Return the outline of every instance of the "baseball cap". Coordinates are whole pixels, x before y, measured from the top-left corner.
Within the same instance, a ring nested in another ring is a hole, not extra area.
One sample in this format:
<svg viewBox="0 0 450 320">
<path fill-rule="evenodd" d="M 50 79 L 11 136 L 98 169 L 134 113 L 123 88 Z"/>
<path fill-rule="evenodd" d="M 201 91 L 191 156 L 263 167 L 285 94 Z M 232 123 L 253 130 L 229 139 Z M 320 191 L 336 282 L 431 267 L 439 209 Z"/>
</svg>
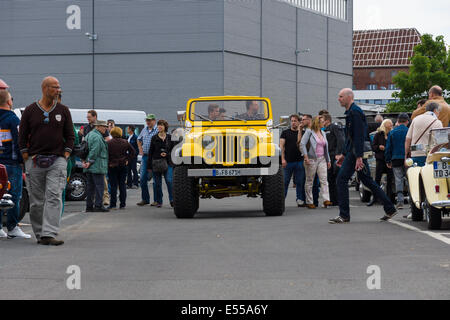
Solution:
<svg viewBox="0 0 450 320">
<path fill-rule="evenodd" d="M 146 118 L 146 120 L 156 120 L 156 118 L 154 114 L 148 114 Z"/>
<path fill-rule="evenodd" d="M 10 87 L 5 83 L 7 82 L 4 82 L 1 78 L 0 80 L 0 89 L 7 89 Z"/>
<path fill-rule="evenodd" d="M 405 122 L 409 121 L 409 117 L 407 113 L 401 113 L 398 117 L 397 121 L 398 120 L 400 122 Z"/>
</svg>

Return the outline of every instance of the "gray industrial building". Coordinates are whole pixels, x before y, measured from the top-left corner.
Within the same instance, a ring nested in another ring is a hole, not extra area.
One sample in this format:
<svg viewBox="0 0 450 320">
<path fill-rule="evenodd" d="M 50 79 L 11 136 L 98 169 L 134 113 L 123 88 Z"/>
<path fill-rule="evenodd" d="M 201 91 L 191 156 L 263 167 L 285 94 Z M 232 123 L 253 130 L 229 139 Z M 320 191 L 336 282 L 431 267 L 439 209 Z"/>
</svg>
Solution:
<svg viewBox="0 0 450 320">
<path fill-rule="evenodd" d="M 296 112 L 316 114 L 319 109 L 328 108 L 333 115 L 343 113 L 337 102 L 338 89 L 352 86 L 352 54 L 353 0 L 0 0 L 0 75 L 12 88 L 16 107 L 24 107 L 40 97 L 40 82 L 45 75 L 54 75 L 59 79 L 63 88 L 64 103 L 73 108 L 135 109 L 155 113 L 159 117 L 174 121 L 176 110 L 184 109 L 187 99 L 194 97 L 216 95 L 251 95 L 271 97 L 276 117 Z"/>
</svg>

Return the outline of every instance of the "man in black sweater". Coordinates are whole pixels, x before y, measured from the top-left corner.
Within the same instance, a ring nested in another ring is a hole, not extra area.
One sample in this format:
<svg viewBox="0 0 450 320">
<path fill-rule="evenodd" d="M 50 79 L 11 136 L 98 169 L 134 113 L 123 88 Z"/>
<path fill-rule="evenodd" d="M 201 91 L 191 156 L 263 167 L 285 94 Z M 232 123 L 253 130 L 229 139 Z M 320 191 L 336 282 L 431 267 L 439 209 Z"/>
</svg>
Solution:
<svg viewBox="0 0 450 320">
<path fill-rule="evenodd" d="M 42 83 L 42 98 L 26 108 L 22 115 L 19 132 L 19 147 L 23 157 L 27 174 L 30 191 L 30 218 L 34 233 L 40 245 L 61 245 L 65 242 L 55 239 L 59 231 L 60 218 L 62 209 L 62 192 L 66 185 L 67 161 L 72 151 L 75 139 L 72 120 L 69 108 L 57 102 L 61 89 L 59 82 L 55 77 L 46 77 Z"/>
</svg>

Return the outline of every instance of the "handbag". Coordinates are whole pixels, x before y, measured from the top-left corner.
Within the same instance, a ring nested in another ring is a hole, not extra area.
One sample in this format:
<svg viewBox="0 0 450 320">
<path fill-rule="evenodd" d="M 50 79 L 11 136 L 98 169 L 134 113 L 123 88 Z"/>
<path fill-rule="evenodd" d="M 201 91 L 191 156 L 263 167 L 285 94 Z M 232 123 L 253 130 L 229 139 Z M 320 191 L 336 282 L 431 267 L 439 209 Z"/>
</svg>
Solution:
<svg viewBox="0 0 450 320">
<path fill-rule="evenodd" d="M 86 140 L 84 140 L 79 144 L 74 146 L 73 153 L 73 154 L 83 160 L 84 160 L 88 157 L 89 153 L 89 151 L 88 144 Z"/>
<path fill-rule="evenodd" d="M 168 163 L 166 159 L 162 158 L 163 159 L 153 159 L 152 162 L 152 171 L 158 173 L 163 173 L 167 171 L 168 169 Z"/>
</svg>

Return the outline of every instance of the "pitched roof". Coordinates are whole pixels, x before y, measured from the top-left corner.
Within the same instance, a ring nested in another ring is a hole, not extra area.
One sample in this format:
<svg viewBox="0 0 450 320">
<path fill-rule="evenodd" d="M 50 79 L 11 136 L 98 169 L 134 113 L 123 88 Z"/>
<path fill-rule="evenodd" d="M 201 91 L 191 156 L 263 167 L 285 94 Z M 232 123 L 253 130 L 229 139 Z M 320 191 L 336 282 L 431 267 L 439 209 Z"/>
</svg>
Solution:
<svg viewBox="0 0 450 320">
<path fill-rule="evenodd" d="M 364 30 L 354 31 L 353 36 L 353 68 L 378 67 L 407 67 L 411 65 L 409 58 L 413 56 L 413 50 L 415 46 L 421 42 L 421 34 L 414 28 L 409 29 L 397 29 L 375 30 Z"/>
</svg>

